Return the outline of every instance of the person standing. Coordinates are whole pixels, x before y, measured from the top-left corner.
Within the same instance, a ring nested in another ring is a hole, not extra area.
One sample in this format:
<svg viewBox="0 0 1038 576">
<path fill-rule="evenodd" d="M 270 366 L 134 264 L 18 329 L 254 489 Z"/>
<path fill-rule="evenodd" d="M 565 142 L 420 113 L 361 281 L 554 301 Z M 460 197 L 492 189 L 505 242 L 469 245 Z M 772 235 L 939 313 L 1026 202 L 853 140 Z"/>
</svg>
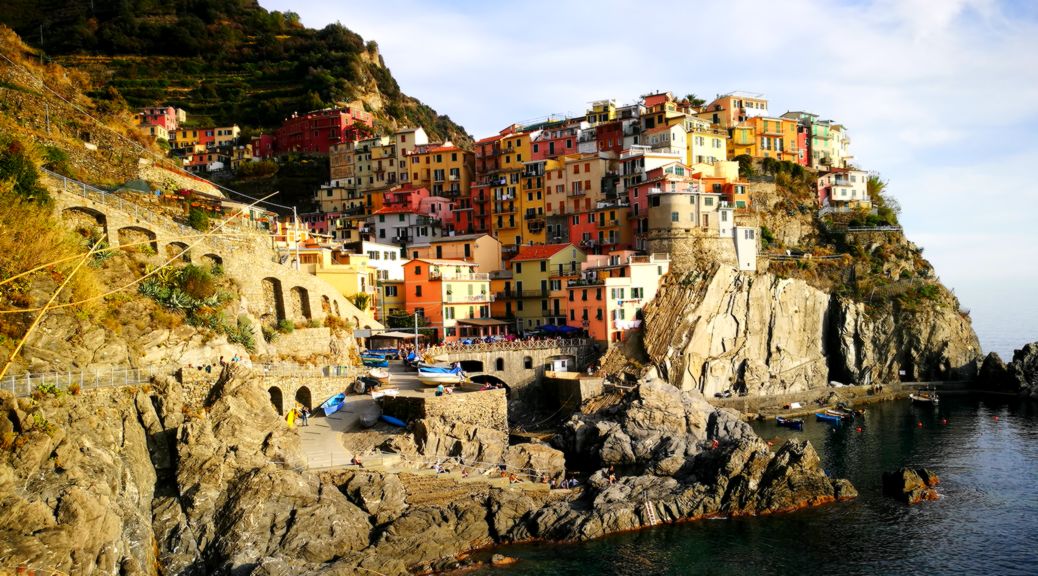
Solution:
<svg viewBox="0 0 1038 576">
<path fill-rule="evenodd" d="M 302 426 L 308 426 L 309 422 L 310 412 L 308 408 L 304 406 L 301 411 L 302 422 Z"/>
</svg>

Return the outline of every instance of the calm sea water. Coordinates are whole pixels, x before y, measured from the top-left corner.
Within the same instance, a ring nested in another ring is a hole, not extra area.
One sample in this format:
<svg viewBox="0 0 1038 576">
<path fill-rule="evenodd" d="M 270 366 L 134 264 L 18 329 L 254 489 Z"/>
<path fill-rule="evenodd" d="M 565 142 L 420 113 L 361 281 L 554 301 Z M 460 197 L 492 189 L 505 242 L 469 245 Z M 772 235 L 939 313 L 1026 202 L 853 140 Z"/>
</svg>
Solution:
<svg viewBox="0 0 1038 576">
<path fill-rule="evenodd" d="M 498 551 L 521 559 L 510 568 L 486 569 L 476 573 L 514 576 L 607 574 L 637 576 L 691 574 L 743 575 L 764 574 L 959 574 L 1038 574 L 1038 405 L 1016 401 L 945 395 L 939 409 L 917 407 L 904 400 L 871 405 L 860 434 L 854 427 L 835 428 L 809 421 L 802 434 L 761 423 L 755 427 L 763 437 L 777 441 L 794 436 L 810 438 L 830 474 L 851 479 L 862 495 L 854 501 L 774 517 L 703 521 L 619 535 L 581 544 L 533 544 L 508 547 Z M 931 468 L 941 477 L 941 500 L 908 507 L 881 496 L 881 472 L 905 465 Z"/>
</svg>

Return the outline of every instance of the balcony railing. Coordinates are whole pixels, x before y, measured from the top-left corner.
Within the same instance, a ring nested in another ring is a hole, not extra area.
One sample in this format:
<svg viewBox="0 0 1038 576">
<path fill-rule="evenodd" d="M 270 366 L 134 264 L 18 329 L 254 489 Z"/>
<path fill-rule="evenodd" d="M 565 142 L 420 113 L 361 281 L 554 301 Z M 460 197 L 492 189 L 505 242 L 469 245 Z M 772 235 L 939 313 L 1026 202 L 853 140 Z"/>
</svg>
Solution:
<svg viewBox="0 0 1038 576">
<path fill-rule="evenodd" d="M 465 272 L 458 272 L 453 270 L 431 269 L 429 275 L 430 279 L 454 280 L 471 281 L 490 281 L 489 273 Z"/>
<path fill-rule="evenodd" d="M 495 295 L 483 293 L 470 295 L 466 294 L 453 294 L 448 292 L 444 298 L 444 302 L 451 303 L 490 303 L 495 301 Z"/>
</svg>

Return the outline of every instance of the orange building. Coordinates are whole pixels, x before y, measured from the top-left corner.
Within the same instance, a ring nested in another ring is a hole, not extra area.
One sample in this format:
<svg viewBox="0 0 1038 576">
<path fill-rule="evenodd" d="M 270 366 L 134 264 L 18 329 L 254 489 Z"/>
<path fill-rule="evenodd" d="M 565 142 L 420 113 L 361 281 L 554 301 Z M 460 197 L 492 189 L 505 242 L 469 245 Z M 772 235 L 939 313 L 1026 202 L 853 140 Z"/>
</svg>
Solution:
<svg viewBox="0 0 1038 576">
<path fill-rule="evenodd" d="M 405 308 L 408 314 L 417 314 L 424 317 L 439 339 L 454 341 L 461 337 L 492 335 L 494 329 L 504 329 L 499 325 L 485 326 L 486 322 L 470 322 L 491 319 L 490 305 L 493 300 L 488 273 L 475 272 L 476 263 L 459 260 L 415 259 L 404 264 L 404 292 Z"/>
</svg>

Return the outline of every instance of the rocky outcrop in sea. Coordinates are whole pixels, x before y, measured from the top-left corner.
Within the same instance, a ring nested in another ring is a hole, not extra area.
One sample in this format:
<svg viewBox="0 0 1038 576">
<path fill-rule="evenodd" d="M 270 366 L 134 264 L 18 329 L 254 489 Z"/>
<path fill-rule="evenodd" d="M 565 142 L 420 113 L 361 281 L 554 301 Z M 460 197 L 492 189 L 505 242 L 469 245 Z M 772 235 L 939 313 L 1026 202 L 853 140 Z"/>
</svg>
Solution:
<svg viewBox="0 0 1038 576">
<path fill-rule="evenodd" d="M 980 369 L 977 381 L 978 387 L 983 390 L 999 392 L 1013 393 L 1038 399 L 1038 342 L 1026 344 L 1023 348 L 1014 351 L 1013 360 L 1007 364 L 1003 362 L 999 355 L 995 352 L 991 352 L 985 357 Z"/>
</svg>

